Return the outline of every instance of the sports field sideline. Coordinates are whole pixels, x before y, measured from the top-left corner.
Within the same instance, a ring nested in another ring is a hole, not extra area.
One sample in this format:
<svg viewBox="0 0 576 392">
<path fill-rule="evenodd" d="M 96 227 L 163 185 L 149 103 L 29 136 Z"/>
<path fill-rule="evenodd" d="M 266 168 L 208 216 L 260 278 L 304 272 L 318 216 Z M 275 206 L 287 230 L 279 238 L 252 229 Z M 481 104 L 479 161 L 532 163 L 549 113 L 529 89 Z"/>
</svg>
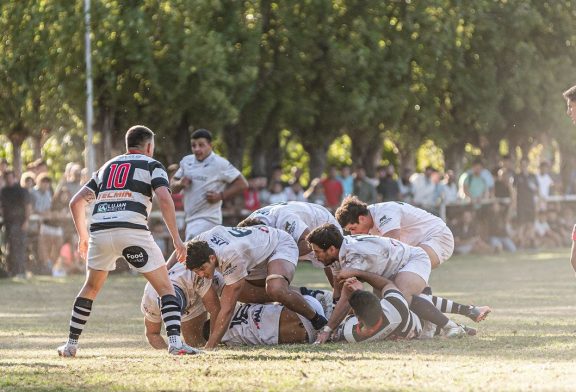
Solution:
<svg viewBox="0 0 576 392">
<path fill-rule="evenodd" d="M 128 275 L 113 276 L 106 284 L 83 334 L 78 357 L 74 359 L 59 358 L 55 349 L 67 337 L 70 305 L 82 282 L 82 276 L 63 279 L 38 277 L 28 281 L 0 280 L 0 391 L 42 390 L 139 390 L 270 390 L 275 391 L 372 390 L 419 391 L 576 390 L 576 313 L 575 294 L 576 280 L 569 264 L 569 249 L 560 250 L 485 257 L 471 256 L 453 258 L 432 274 L 431 284 L 434 292 L 460 302 L 492 306 L 493 312 L 486 321 L 476 325 L 479 336 L 464 339 L 367 343 L 354 345 L 330 344 L 321 347 L 305 345 L 264 348 L 224 348 L 201 356 L 173 357 L 148 347 L 143 334 L 142 316 L 139 309 L 144 279 Z M 320 271 L 301 265 L 296 275 L 295 283 L 317 288 L 326 286 Z M 472 325 L 470 320 L 454 315 L 457 321 Z"/>
</svg>

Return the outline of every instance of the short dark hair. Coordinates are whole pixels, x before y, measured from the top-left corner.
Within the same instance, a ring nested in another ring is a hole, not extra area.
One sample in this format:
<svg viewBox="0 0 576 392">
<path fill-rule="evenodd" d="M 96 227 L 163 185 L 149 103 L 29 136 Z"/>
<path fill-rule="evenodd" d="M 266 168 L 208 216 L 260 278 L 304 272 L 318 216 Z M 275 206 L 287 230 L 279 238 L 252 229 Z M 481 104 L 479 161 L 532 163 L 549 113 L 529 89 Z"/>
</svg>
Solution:
<svg viewBox="0 0 576 392">
<path fill-rule="evenodd" d="M 367 206 L 367 204 L 363 202 L 355 196 L 347 196 L 343 201 L 340 207 L 336 210 L 335 215 L 336 218 L 343 228 L 349 224 L 354 224 L 359 222 L 359 215 L 367 216 L 369 213 Z"/>
<path fill-rule="evenodd" d="M 148 128 L 144 126 L 140 125 L 135 125 L 128 129 L 125 136 L 126 148 L 139 148 L 144 147 L 145 143 L 148 142 L 154 138 L 154 133 Z"/>
<path fill-rule="evenodd" d="M 328 223 L 314 229 L 307 235 L 306 240 L 310 243 L 316 245 L 322 249 L 322 250 L 326 250 L 332 246 L 336 247 L 338 250 L 342 246 L 343 236 L 339 229 L 333 224 L 328 224 Z"/>
<path fill-rule="evenodd" d="M 237 224 L 237 227 L 246 227 L 260 225 L 264 224 L 257 218 L 254 218 L 248 217 L 246 218 Z"/>
<path fill-rule="evenodd" d="M 194 140 L 202 138 L 207 139 L 211 144 L 212 140 L 212 134 L 209 130 L 201 128 L 194 131 L 191 136 L 191 139 Z"/>
<path fill-rule="evenodd" d="M 214 250 L 210 247 L 206 241 L 196 240 L 192 240 L 187 243 L 187 250 L 186 265 L 189 270 L 200 268 L 205 263 L 209 262 L 209 256 L 215 254 Z"/>
<path fill-rule="evenodd" d="M 349 303 L 357 317 L 361 321 L 368 327 L 375 326 L 379 321 L 383 315 L 383 313 L 379 298 L 372 293 L 362 290 L 355 290 L 349 298 Z"/>
<path fill-rule="evenodd" d="M 576 85 L 570 88 L 563 93 L 563 96 L 566 100 L 576 102 Z"/>
</svg>

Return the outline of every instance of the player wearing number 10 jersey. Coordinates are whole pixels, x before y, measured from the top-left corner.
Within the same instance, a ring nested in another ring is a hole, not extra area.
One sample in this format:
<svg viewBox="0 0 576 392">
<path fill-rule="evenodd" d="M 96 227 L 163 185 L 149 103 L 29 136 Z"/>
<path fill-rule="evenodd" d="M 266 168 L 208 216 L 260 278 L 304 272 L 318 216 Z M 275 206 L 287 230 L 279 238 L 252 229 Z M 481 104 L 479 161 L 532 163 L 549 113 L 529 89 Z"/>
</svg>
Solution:
<svg viewBox="0 0 576 392">
<path fill-rule="evenodd" d="M 177 259 L 184 261 L 187 249 L 179 236 L 176 224 L 174 205 L 169 191 L 167 174 L 163 166 L 152 158 L 154 151 L 154 132 L 143 126 L 133 126 L 126 133 L 126 154 L 115 157 L 100 168 L 91 179 L 71 200 L 70 206 L 79 239 L 79 251 L 82 257 L 87 260 L 87 274 L 85 283 L 74 303 L 70 323 L 68 342 L 57 349 L 60 356 L 71 357 L 76 355 L 78 340 L 90 315 L 93 302 L 106 280 L 108 272 L 115 269 L 117 259 L 122 257 L 136 270 L 144 275 L 161 298 L 161 312 L 169 340 L 168 351 L 172 354 L 196 354 L 197 350 L 183 343 L 180 336 L 181 324 L 181 310 L 165 266 L 163 256 L 147 227 L 147 220 L 151 207 L 152 195 L 156 194 L 165 223 L 172 237 Z M 91 216 L 90 235 L 87 229 L 85 211 L 89 204 L 93 205 Z"/>
</svg>

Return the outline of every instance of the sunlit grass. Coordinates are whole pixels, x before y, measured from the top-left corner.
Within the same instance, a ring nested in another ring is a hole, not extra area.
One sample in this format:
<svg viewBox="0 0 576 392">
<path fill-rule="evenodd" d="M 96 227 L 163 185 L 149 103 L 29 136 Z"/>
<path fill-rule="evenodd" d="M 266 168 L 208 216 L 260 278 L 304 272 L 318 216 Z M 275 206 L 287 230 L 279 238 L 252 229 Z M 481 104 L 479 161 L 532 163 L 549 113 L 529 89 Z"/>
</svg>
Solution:
<svg viewBox="0 0 576 392">
<path fill-rule="evenodd" d="M 470 339 L 374 343 L 353 345 L 334 344 L 318 347 L 309 345 L 223 349 L 197 357 L 169 357 L 165 352 L 150 349 L 145 342 L 139 305 L 144 279 L 130 275 L 112 276 L 97 301 L 81 342 L 79 356 L 72 360 L 57 357 L 55 349 L 66 337 L 71 304 L 84 278 L 55 279 L 43 277 L 25 281 L 0 280 L 0 391 L 39 390 L 202 390 L 278 390 L 385 390 L 416 391 L 573 390 L 576 383 L 576 329 L 574 296 L 576 281 L 568 262 L 568 250 L 490 257 L 467 256 L 454 258 L 433 272 L 432 285 L 434 292 L 464 303 L 489 304 L 494 310 L 488 320 L 477 325 L 479 336 Z M 296 283 L 325 288 L 321 272 L 304 266 L 297 272 Z M 456 316 L 457 321 L 471 321 Z"/>
</svg>

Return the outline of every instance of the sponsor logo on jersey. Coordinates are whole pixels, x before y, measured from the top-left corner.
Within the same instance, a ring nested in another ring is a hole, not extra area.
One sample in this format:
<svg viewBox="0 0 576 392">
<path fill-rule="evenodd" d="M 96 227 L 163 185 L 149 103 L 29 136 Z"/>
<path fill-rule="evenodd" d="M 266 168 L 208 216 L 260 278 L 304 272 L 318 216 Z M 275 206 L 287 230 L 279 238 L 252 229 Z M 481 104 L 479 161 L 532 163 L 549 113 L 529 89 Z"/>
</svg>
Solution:
<svg viewBox="0 0 576 392">
<path fill-rule="evenodd" d="M 132 192 L 123 190 L 121 191 L 115 191 L 103 192 L 99 194 L 97 200 L 106 200 L 127 199 L 132 199 L 133 195 Z"/>
<path fill-rule="evenodd" d="M 224 271 L 222 272 L 223 276 L 227 276 L 233 273 L 237 268 L 237 266 L 233 266 L 230 264 L 228 264 L 225 268 L 224 266 Z"/>
<path fill-rule="evenodd" d="M 229 241 L 226 239 L 218 235 L 214 234 L 210 239 L 209 241 L 214 244 L 218 246 L 227 245 L 229 245 Z"/>
<path fill-rule="evenodd" d="M 293 221 L 291 222 L 286 222 L 284 229 L 287 233 L 292 234 L 294 233 L 296 227 L 296 223 Z"/>
<path fill-rule="evenodd" d="M 127 203 L 122 203 L 118 202 L 120 203 L 102 203 L 98 205 L 97 209 L 97 213 L 106 213 L 124 211 L 126 210 Z"/>
<path fill-rule="evenodd" d="M 263 306 L 261 304 L 253 313 L 252 318 L 255 325 L 257 329 L 260 329 L 261 315 L 263 310 Z"/>
<path fill-rule="evenodd" d="M 380 226 L 384 225 L 388 223 L 393 219 L 389 217 L 388 217 L 385 215 L 381 217 L 379 221 Z"/>
<path fill-rule="evenodd" d="M 148 260 L 148 255 L 146 251 L 142 247 L 136 246 L 132 246 L 125 248 L 122 252 L 123 256 L 129 264 L 136 268 L 140 268 L 145 266 Z"/>
<path fill-rule="evenodd" d="M 208 177 L 206 176 L 194 175 L 190 178 L 193 180 L 200 181 L 207 181 L 208 179 Z"/>
</svg>

